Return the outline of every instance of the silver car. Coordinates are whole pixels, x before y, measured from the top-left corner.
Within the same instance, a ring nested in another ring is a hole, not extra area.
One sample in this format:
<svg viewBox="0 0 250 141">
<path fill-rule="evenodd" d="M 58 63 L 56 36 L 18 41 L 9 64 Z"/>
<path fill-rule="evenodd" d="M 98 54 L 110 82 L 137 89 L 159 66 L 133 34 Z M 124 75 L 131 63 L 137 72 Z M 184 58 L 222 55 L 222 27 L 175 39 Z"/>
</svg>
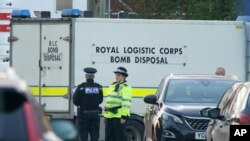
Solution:
<svg viewBox="0 0 250 141">
<path fill-rule="evenodd" d="M 229 88 L 224 95 L 220 101 L 216 108 L 213 108 L 201 111 L 202 115 L 210 117 L 212 119 L 208 126 L 206 133 L 207 139 L 207 141 L 229 141 L 230 139 L 230 126 L 233 125 L 250 125 L 250 92 L 249 94 L 250 88 L 250 82 L 245 82 L 247 83 L 236 83 Z"/>
</svg>

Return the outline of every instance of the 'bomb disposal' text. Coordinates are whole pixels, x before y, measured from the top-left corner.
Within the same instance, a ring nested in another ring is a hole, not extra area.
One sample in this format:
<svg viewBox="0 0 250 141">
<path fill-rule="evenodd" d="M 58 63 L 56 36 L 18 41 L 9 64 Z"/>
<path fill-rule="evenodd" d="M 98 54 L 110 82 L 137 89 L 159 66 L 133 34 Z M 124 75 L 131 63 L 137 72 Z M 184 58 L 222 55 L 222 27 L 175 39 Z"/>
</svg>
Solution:
<svg viewBox="0 0 250 141">
<path fill-rule="evenodd" d="M 178 55 L 178 56 L 183 54 L 183 48 L 168 48 L 160 47 L 162 48 L 148 47 L 125 47 L 121 48 L 117 47 L 97 46 L 95 48 L 95 53 L 98 54 L 112 54 L 109 59 L 110 63 L 131 63 L 150 64 L 168 64 L 168 60 L 167 55 Z"/>
</svg>

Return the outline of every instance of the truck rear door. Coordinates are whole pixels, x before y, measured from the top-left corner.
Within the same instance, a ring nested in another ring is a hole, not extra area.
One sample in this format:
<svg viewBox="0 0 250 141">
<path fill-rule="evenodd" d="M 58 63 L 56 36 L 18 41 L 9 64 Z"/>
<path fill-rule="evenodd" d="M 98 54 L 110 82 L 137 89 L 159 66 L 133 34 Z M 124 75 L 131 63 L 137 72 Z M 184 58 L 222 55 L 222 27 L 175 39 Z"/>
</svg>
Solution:
<svg viewBox="0 0 250 141">
<path fill-rule="evenodd" d="M 70 22 L 65 20 L 55 21 L 57 20 L 37 20 L 22 20 L 12 21 L 11 30 L 11 66 L 16 70 L 18 74 L 26 80 L 31 89 L 31 90 L 38 100 L 41 105 L 44 105 L 45 111 L 51 113 L 70 113 L 70 99 L 65 98 L 63 97 L 70 93 L 70 51 Z"/>
</svg>

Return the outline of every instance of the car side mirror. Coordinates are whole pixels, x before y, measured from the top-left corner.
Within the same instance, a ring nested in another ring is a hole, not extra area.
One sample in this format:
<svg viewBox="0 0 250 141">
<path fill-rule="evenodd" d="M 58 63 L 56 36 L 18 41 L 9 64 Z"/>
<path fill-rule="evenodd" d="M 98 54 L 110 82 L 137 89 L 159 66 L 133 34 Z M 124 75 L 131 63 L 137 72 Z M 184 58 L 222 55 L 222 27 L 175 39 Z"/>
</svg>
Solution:
<svg viewBox="0 0 250 141">
<path fill-rule="evenodd" d="M 218 108 L 215 108 L 208 110 L 208 117 L 209 117 L 213 119 L 220 119 L 221 118 L 220 113 L 220 109 Z"/>
<path fill-rule="evenodd" d="M 212 109 L 210 108 L 205 108 L 200 110 L 200 115 L 203 117 L 209 117 L 208 112 L 208 110 Z"/>
<path fill-rule="evenodd" d="M 157 98 L 155 94 L 151 94 L 153 95 L 148 95 L 144 97 L 144 102 L 150 104 L 158 105 L 157 100 Z"/>
<path fill-rule="evenodd" d="M 77 136 L 77 131 L 73 124 L 73 122 L 62 120 L 51 120 L 50 122 L 52 129 L 56 135 L 64 141 L 72 141 L 76 140 Z"/>
</svg>

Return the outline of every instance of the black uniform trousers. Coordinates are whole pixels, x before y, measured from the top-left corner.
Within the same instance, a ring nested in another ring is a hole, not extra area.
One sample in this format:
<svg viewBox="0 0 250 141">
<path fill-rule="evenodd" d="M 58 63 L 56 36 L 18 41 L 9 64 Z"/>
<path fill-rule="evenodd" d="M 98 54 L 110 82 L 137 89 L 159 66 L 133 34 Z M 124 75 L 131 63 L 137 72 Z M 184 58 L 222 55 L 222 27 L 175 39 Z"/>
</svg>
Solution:
<svg viewBox="0 0 250 141">
<path fill-rule="evenodd" d="M 81 113 L 79 117 L 78 118 L 77 124 L 79 132 L 79 136 L 81 141 L 88 141 L 88 134 L 90 134 L 90 137 L 91 141 L 98 141 L 99 137 L 100 122 L 100 118 L 98 112 L 93 112 L 95 113 Z"/>
<path fill-rule="evenodd" d="M 125 124 L 121 124 L 120 119 L 121 118 L 112 118 L 108 119 L 107 117 L 106 121 L 105 130 L 105 141 L 127 141 L 127 138 L 125 128 Z"/>
</svg>

